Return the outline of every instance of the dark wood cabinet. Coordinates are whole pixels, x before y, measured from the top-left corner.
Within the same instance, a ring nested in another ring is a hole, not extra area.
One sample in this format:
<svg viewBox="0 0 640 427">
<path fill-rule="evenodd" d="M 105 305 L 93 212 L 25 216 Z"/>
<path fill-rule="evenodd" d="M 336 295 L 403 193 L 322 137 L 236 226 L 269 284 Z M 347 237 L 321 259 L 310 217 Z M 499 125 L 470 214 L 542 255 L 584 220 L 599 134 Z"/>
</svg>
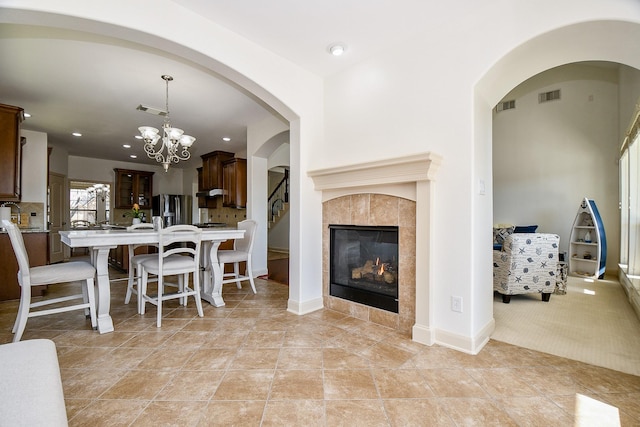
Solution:
<svg viewBox="0 0 640 427">
<path fill-rule="evenodd" d="M 213 189 L 218 189 L 222 188 L 223 178 L 223 162 L 234 158 L 234 154 L 229 152 L 219 151 L 214 151 L 201 156 L 203 164 L 201 168 L 197 168 L 198 176 L 198 191 L 207 191 Z M 213 197 L 198 197 L 198 208 L 217 208 L 216 199 Z"/>
<path fill-rule="evenodd" d="M 24 118 L 23 108 L 0 104 L 0 152 L 3 154 L 0 157 L 0 201 L 10 201 L 19 202 L 21 199 L 21 166 L 22 146 L 25 141 L 20 135 L 20 125 Z"/>
<path fill-rule="evenodd" d="M 18 264 L 11 243 L 8 233 L 0 233 L 0 259 L 4 260 L 0 264 L 0 300 L 20 299 L 20 287 L 17 280 Z M 24 233 L 22 234 L 31 267 L 46 265 L 48 262 L 48 233 L 42 232 L 40 233 Z M 32 296 L 42 296 L 47 286 L 39 286 L 33 288 Z"/>
<path fill-rule="evenodd" d="M 115 173 L 115 194 L 114 207 L 120 209 L 131 209 L 136 202 L 141 209 L 151 209 L 152 199 L 152 179 L 154 172 L 150 172 L 122 169 L 114 169 Z"/>
<path fill-rule="evenodd" d="M 226 161 L 234 158 L 234 154 L 229 152 L 219 151 L 215 151 L 201 156 L 203 161 L 202 170 L 202 182 L 204 187 L 203 190 L 217 189 L 222 188 L 223 172 L 222 163 Z"/>
<path fill-rule="evenodd" d="M 223 188 L 225 191 L 223 198 L 223 206 L 235 208 L 246 208 L 247 198 L 247 159 L 235 158 L 230 160 L 223 162 Z"/>
</svg>

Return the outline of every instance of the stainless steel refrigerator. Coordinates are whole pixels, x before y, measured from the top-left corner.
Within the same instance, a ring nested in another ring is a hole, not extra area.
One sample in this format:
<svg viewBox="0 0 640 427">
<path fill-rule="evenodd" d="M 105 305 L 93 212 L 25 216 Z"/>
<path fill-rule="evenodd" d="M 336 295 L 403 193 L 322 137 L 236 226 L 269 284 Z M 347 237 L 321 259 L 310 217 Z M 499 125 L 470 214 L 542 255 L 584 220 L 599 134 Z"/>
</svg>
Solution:
<svg viewBox="0 0 640 427">
<path fill-rule="evenodd" d="M 152 216 L 161 216 L 164 227 L 180 224 L 192 224 L 192 196 L 188 195 L 181 195 L 161 194 L 152 197 Z"/>
</svg>

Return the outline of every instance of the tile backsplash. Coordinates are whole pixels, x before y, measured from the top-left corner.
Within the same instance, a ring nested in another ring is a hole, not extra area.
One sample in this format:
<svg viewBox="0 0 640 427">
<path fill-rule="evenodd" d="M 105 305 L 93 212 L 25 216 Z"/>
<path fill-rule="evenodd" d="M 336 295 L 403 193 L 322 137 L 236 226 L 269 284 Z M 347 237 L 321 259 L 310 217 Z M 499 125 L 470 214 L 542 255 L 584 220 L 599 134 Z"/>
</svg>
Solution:
<svg viewBox="0 0 640 427">
<path fill-rule="evenodd" d="M 40 228 L 45 229 L 46 215 L 44 203 L 28 202 L 17 203 L 20 208 L 20 212 L 21 216 L 20 225 L 21 228 Z M 17 222 L 18 209 L 14 206 L 10 205 L 11 209 L 12 219 Z"/>
</svg>

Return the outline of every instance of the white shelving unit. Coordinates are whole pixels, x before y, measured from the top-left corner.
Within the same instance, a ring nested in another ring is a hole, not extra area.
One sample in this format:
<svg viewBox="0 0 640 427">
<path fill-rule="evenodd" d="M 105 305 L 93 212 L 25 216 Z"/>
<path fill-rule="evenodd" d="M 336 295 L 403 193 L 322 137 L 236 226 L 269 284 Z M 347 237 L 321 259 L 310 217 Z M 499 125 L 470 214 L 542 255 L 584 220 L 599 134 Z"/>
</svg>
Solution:
<svg viewBox="0 0 640 427">
<path fill-rule="evenodd" d="M 595 278 L 601 278 L 604 276 L 606 260 L 606 237 L 600 215 L 594 201 L 586 198 L 582 202 L 575 218 L 571 233 L 569 252 L 569 274 L 575 276 Z"/>
</svg>

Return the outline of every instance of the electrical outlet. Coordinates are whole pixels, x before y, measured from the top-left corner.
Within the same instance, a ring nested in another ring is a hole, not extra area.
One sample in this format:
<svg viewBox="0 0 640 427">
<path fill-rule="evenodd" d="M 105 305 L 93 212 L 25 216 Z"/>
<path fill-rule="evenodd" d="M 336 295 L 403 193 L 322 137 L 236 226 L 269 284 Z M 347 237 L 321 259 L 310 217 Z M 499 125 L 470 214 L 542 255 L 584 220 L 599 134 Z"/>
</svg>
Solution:
<svg viewBox="0 0 640 427">
<path fill-rule="evenodd" d="M 452 311 L 462 313 L 463 311 L 463 302 L 462 297 L 455 296 L 451 296 L 451 309 Z"/>
</svg>

